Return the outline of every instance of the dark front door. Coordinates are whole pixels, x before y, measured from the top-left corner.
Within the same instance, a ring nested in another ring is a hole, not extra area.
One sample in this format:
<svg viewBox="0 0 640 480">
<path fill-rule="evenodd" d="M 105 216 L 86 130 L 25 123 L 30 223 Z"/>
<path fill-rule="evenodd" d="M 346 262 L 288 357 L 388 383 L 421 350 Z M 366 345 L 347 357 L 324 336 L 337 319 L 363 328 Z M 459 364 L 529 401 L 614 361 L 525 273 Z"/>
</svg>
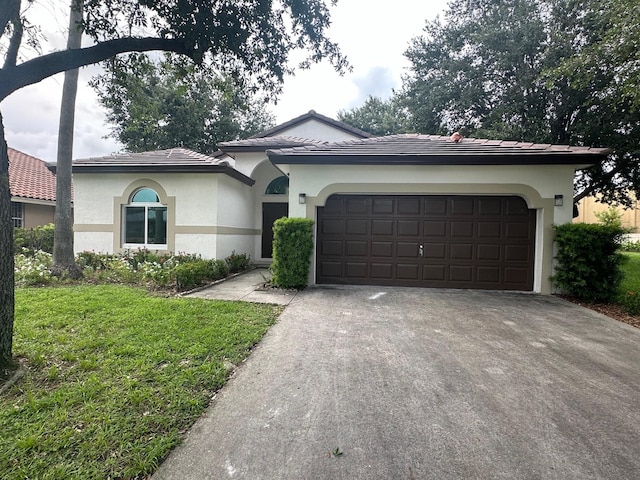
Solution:
<svg viewBox="0 0 640 480">
<path fill-rule="evenodd" d="M 536 219 L 534 210 L 529 210 L 525 201 L 519 197 L 477 196 L 410 196 L 334 195 L 328 199 L 325 206 L 318 208 L 317 283 L 333 283 L 512 290 L 529 291 L 533 289 L 534 253 Z"/>
<path fill-rule="evenodd" d="M 261 252 L 262 258 L 272 258 L 273 236 L 273 223 L 278 219 L 288 215 L 288 203 L 263 203 L 262 212 L 262 250 Z"/>
</svg>

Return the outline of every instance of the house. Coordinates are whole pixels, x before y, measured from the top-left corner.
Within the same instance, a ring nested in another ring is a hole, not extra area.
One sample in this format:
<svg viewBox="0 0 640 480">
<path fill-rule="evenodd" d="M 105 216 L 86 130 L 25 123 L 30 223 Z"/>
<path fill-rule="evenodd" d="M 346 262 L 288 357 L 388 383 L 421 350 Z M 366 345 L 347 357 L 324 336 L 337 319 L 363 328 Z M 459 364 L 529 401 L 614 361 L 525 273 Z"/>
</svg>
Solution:
<svg viewBox="0 0 640 480">
<path fill-rule="evenodd" d="M 577 205 L 578 215 L 572 220 L 576 223 L 598 223 L 601 221 L 597 218 L 596 214 L 607 211 L 611 208 L 613 208 L 620 214 L 623 227 L 628 228 L 631 232 L 628 236 L 635 241 L 640 240 L 640 203 L 636 198 L 630 208 L 625 208 L 621 206 L 612 207 L 612 205 L 605 203 L 599 202 L 597 196 L 590 196 L 582 199 Z"/>
<path fill-rule="evenodd" d="M 56 194 L 56 182 L 55 175 L 47 168 L 47 164 L 41 160 L 12 148 L 8 148 L 9 166 L 9 177 L 11 196 L 11 214 L 14 227 L 32 228 L 37 226 L 50 224 L 54 222 Z"/>
<path fill-rule="evenodd" d="M 73 167 L 75 191 L 75 249 L 117 253 L 132 248 L 198 253 L 207 258 L 222 258 L 233 251 L 250 254 L 258 264 L 271 260 L 272 224 L 279 216 L 306 217 L 316 221 L 315 247 L 311 264 L 310 282 L 514 290 L 550 293 L 553 268 L 553 225 L 572 221 L 573 172 L 604 160 L 609 150 L 601 149 L 423 135 L 400 135 L 377 137 L 312 111 L 246 140 L 222 143 L 216 155 L 207 156 L 181 149 L 76 160 Z"/>
</svg>

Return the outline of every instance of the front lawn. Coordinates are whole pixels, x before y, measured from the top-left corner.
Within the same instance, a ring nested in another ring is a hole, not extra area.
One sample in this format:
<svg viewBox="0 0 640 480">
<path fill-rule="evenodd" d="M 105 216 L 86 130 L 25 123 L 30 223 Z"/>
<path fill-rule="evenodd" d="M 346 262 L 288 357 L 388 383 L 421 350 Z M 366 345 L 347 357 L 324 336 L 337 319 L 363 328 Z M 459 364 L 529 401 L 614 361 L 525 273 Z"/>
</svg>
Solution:
<svg viewBox="0 0 640 480">
<path fill-rule="evenodd" d="M 172 447 L 179 443 L 181 436 L 203 412 L 214 394 L 225 382 L 232 368 L 245 358 L 281 312 L 281 307 L 243 303 L 155 297 L 140 289 L 111 285 L 83 286 L 62 288 L 16 289 L 15 352 L 27 369 L 26 376 L 0 395 L 0 478 L 68 479 L 141 478 L 153 472 Z"/>
<path fill-rule="evenodd" d="M 623 279 L 621 285 L 621 289 L 622 293 L 631 291 L 636 292 L 640 292 L 640 253 L 630 252 L 624 252 L 623 254 L 626 258 L 621 267 L 623 274 Z"/>
</svg>

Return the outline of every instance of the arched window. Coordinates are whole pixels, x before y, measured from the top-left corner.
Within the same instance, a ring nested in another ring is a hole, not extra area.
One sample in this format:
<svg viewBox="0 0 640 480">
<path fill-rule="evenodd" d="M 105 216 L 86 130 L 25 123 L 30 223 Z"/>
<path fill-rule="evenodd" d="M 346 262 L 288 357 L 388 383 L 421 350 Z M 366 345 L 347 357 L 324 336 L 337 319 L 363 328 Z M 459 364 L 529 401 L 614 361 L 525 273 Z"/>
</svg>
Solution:
<svg viewBox="0 0 640 480">
<path fill-rule="evenodd" d="M 158 195 L 153 189 L 147 188 L 141 188 L 134 192 L 128 204 L 124 206 L 124 241 L 125 247 L 131 246 L 140 247 L 166 248 L 167 238 L 167 207 L 161 203 Z"/>
<path fill-rule="evenodd" d="M 265 191 L 265 195 L 287 195 L 289 190 L 289 178 L 286 176 L 281 176 L 271 181 L 267 187 Z"/>
</svg>

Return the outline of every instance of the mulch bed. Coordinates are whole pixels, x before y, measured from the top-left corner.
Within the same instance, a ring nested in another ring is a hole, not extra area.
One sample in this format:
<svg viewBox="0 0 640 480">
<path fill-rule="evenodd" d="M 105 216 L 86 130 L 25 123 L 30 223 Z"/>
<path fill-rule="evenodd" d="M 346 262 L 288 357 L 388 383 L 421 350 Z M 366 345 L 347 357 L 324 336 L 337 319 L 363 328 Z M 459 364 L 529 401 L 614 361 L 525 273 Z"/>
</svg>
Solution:
<svg viewBox="0 0 640 480">
<path fill-rule="evenodd" d="M 605 315 L 638 328 L 640 328 L 640 316 L 629 315 L 623 308 L 615 304 L 587 303 L 579 300 L 573 297 L 562 295 L 558 295 L 559 297 L 571 302 Z"/>
</svg>

